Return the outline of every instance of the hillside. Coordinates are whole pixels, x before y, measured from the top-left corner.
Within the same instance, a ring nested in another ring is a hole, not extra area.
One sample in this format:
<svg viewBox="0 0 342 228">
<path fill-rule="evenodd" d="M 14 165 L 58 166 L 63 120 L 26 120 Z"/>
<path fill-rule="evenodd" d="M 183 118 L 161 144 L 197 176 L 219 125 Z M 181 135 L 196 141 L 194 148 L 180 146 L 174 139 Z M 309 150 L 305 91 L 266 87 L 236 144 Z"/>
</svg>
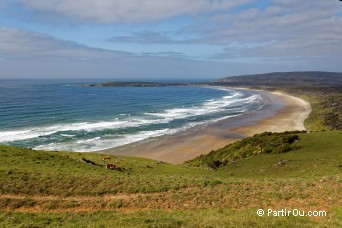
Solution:
<svg viewBox="0 0 342 228">
<path fill-rule="evenodd" d="M 303 132 L 273 133 L 262 133 L 234 143 L 215 151 L 211 151 L 208 155 L 203 155 L 188 162 L 189 166 L 213 168 L 212 163 L 221 164 L 215 168 L 216 172 L 231 172 L 232 176 L 238 176 L 251 177 L 257 175 L 261 175 L 260 177 L 283 177 L 287 178 L 292 177 L 311 178 L 336 175 L 340 176 L 342 169 L 342 152 L 342 146 L 338 144 L 342 137 L 342 132 L 338 131 L 333 131 L 329 132 L 323 132 L 307 133 Z M 285 148 L 289 149 L 283 150 Z"/>
<path fill-rule="evenodd" d="M 309 71 L 307 72 L 279 72 L 262 74 L 248 75 L 233 76 L 222 78 L 217 82 L 237 86 L 248 85 L 255 86 L 253 85 L 274 86 L 296 86 L 300 85 L 311 86 L 342 86 L 342 73 L 332 72 Z"/>
<path fill-rule="evenodd" d="M 4 228 L 22 225 L 40 227 L 53 226 L 106 226 L 112 223 L 119 227 L 178 227 L 213 226 L 246 226 L 263 227 L 271 225 L 290 226 L 309 226 L 322 225 L 337 226 L 341 225 L 340 195 L 341 183 L 340 179 L 342 159 L 341 150 L 341 132 L 294 133 L 300 137 L 293 144 L 293 150 L 282 153 L 251 154 L 217 169 L 213 169 L 205 165 L 173 165 L 145 159 L 116 156 L 112 156 L 110 162 L 120 168 L 113 170 L 104 169 L 101 154 L 39 151 L 13 147 L 0 146 L 0 223 Z M 327 210 L 328 217 L 311 218 L 307 217 L 260 217 L 255 214 L 258 208 L 317 210 Z M 281 166 L 277 165 L 283 160 L 291 161 Z M 244 145 L 252 147 L 253 139 Z M 99 165 L 91 165 L 83 160 L 91 161 Z"/>
<path fill-rule="evenodd" d="M 188 162 L 189 164 L 200 165 L 206 165 L 211 168 L 216 169 L 222 167 L 228 166 L 236 163 L 240 160 L 250 156 L 256 155 L 267 154 L 280 154 L 295 150 L 298 148 L 292 145 L 299 140 L 299 134 L 307 133 L 304 130 L 303 132 L 297 131 L 299 132 L 294 132 L 276 133 L 266 132 L 254 135 L 253 137 L 249 137 L 228 145 L 220 149 L 213 151 L 206 155 L 202 155 Z M 284 165 L 291 161 L 285 160 L 278 165 Z"/>
</svg>

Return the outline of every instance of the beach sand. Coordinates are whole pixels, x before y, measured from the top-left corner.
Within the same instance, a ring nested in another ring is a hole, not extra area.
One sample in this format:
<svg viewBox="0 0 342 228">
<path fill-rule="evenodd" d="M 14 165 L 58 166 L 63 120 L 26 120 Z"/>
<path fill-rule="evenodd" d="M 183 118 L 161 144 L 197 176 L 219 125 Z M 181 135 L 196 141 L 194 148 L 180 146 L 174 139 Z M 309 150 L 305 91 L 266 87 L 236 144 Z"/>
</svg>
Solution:
<svg viewBox="0 0 342 228">
<path fill-rule="evenodd" d="M 171 135 L 160 137 L 105 150 L 99 152 L 120 155 L 142 157 L 175 164 L 179 164 L 196 157 L 202 154 L 206 154 L 213 150 L 221 148 L 228 144 L 249 136 L 266 131 L 279 132 L 297 130 L 305 130 L 303 123 L 308 116 L 311 110 L 310 104 L 302 99 L 279 92 L 273 92 L 257 91 L 261 93 L 266 104 L 262 109 L 240 116 L 233 117 L 221 120 L 215 123 L 204 125 L 182 132 Z M 233 90 L 241 90 L 236 88 L 229 88 Z"/>
</svg>

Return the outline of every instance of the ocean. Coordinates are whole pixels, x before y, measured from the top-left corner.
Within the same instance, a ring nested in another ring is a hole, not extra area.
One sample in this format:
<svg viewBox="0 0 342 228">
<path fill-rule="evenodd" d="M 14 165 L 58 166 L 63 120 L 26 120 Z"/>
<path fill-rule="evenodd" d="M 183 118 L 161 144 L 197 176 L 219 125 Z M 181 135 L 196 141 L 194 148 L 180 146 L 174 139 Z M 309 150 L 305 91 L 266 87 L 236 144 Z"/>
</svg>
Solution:
<svg viewBox="0 0 342 228">
<path fill-rule="evenodd" d="M 95 83 L 90 80 L 0 80 L 0 144 L 26 147 L 45 150 L 62 150 L 82 152 L 87 152 L 108 149 L 139 141 L 172 134 L 198 126 L 202 126 L 222 119 L 240 115 L 263 107 L 264 103 L 261 95 L 256 92 L 248 91 L 237 91 L 226 89 L 193 86 L 153 87 L 85 87 L 80 85 L 84 83 Z"/>
</svg>

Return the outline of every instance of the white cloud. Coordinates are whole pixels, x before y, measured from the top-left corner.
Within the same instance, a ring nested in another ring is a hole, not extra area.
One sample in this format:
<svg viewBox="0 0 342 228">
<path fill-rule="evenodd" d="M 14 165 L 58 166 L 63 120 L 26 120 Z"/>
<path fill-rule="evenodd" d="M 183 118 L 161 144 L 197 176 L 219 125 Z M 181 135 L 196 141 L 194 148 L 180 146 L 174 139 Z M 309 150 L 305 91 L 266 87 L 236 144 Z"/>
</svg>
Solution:
<svg viewBox="0 0 342 228">
<path fill-rule="evenodd" d="M 196 14 L 205 12 L 209 12 L 226 9 L 253 1 L 251 0 L 169 0 L 171 1 L 162 0 L 81 0 L 14 0 L 29 9 L 45 15 L 49 14 L 53 16 L 59 16 L 76 21 L 98 23 L 111 23 L 124 22 L 129 23 L 151 21 L 165 19 L 184 14 Z"/>
<path fill-rule="evenodd" d="M 239 63 L 200 61 L 193 61 L 187 58 L 182 53 L 174 52 L 145 53 L 139 56 L 124 52 L 105 50 L 87 47 L 74 42 L 62 40 L 49 36 L 43 34 L 25 31 L 17 29 L 0 28 L 0 78 L 64 78 L 120 78 L 131 77 L 135 78 L 139 77 L 144 78 L 197 78 L 218 78 L 225 75 L 236 74 L 258 73 L 275 70 L 286 70 L 286 68 L 278 65 L 268 66 L 268 64 L 259 64 L 249 63 L 247 68 L 245 63 Z"/>
<path fill-rule="evenodd" d="M 0 28 L 0 57 L 8 59 L 22 59 L 43 58 L 64 59 L 68 60 L 73 59 L 82 59 L 115 58 L 120 58 L 130 56 L 130 53 L 117 51 L 112 51 L 95 48 L 91 48 L 72 41 L 67 41 L 59 39 L 39 33 L 10 28 Z"/>
<path fill-rule="evenodd" d="M 129 77 L 177 77 L 181 78 L 188 77 L 195 75 L 199 77 L 206 77 L 210 76 L 214 77 L 217 75 L 210 73 L 214 63 L 193 61 L 186 59 L 182 53 L 174 52 L 144 53 L 141 55 L 134 55 L 130 53 L 111 50 L 106 50 L 84 46 L 74 42 L 63 40 L 39 33 L 31 32 L 17 29 L 5 28 L 0 28 L 0 78 L 7 78 L 16 77 L 23 78 L 27 77 L 48 78 L 98 77 L 101 78 L 116 77 L 120 78 Z"/>
<path fill-rule="evenodd" d="M 275 0 L 272 5 L 264 9 L 256 9 L 250 8 L 237 13 L 216 15 L 211 19 L 211 23 L 215 23 L 217 27 L 209 30 L 201 25 L 195 28 L 192 28 L 194 32 L 210 34 L 203 38 L 201 42 L 226 47 L 216 57 L 231 59 L 237 58 L 264 59 L 289 59 L 293 58 L 293 63 L 299 59 L 309 62 L 313 59 L 317 59 L 322 58 L 322 64 L 330 62 L 335 63 L 336 58 L 342 59 L 342 16 L 337 16 L 342 10 L 342 4 L 338 1 L 319 1 L 303 0 L 297 3 L 299 1 L 285 1 Z"/>
<path fill-rule="evenodd" d="M 128 35 L 114 36 L 110 38 L 107 39 L 107 41 L 112 42 L 130 43 L 151 44 L 165 44 L 163 45 L 172 44 L 189 44 L 189 45 L 193 44 L 197 42 L 197 40 L 198 39 L 186 37 L 188 38 L 174 38 L 169 34 L 166 32 L 161 32 L 151 31 L 145 30 L 147 31 L 137 32 Z M 171 34 L 175 37 L 177 35 Z"/>
</svg>

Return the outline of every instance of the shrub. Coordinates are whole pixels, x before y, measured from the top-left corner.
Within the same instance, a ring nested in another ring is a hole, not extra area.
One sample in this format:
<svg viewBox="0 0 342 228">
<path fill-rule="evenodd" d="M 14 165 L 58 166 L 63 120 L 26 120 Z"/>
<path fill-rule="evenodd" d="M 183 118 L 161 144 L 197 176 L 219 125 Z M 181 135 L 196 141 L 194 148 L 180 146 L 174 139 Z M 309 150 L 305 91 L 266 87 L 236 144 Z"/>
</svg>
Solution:
<svg viewBox="0 0 342 228">
<path fill-rule="evenodd" d="M 220 160 L 213 160 L 215 161 L 210 161 L 208 162 L 208 166 L 213 169 L 216 169 L 220 167 L 222 163 Z"/>
<path fill-rule="evenodd" d="M 281 145 L 277 148 L 276 153 L 285 153 L 290 151 L 291 149 L 290 144 L 286 143 Z"/>
<path fill-rule="evenodd" d="M 211 151 L 208 155 L 202 155 L 195 159 L 188 162 L 194 165 L 206 165 L 213 169 L 216 169 L 225 166 L 231 162 L 237 161 L 255 154 L 285 153 L 297 147 L 291 147 L 290 145 L 299 139 L 298 135 L 293 133 L 301 133 L 297 131 L 295 132 L 274 133 L 266 132 L 257 134 L 252 137 L 245 138 L 240 141 L 230 144 L 222 148 L 215 151 Z"/>
<path fill-rule="evenodd" d="M 291 144 L 300 138 L 299 137 L 298 135 L 287 135 L 289 136 L 285 136 L 283 139 L 283 142 Z"/>
</svg>

